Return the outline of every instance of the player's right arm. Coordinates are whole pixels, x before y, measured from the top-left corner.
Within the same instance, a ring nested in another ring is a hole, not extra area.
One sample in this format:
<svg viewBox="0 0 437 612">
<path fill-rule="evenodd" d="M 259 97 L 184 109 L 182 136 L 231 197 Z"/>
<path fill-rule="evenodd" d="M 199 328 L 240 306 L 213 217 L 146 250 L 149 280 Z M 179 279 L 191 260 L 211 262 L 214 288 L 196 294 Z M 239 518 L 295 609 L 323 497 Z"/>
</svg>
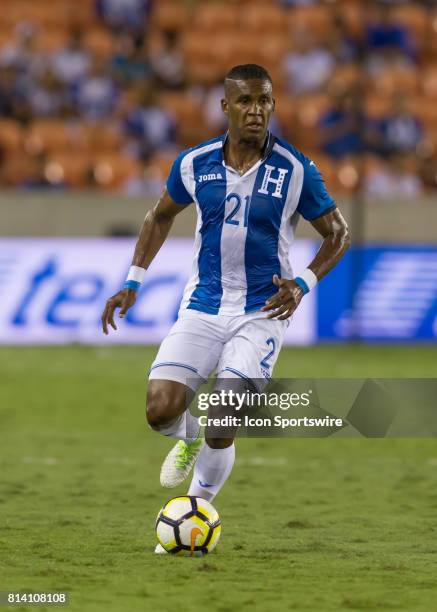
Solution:
<svg viewBox="0 0 437 612">
<path fill-rule="evenodd" d="M 152 210 L 148 211 L 143 222 L 136 245 L 132 262 L 132 265 L 147 269 L 160 249 L 168 235 L 177 214 L 184 210 L 185 206 L 176 203 L 165 188 L 165 190 Z M 129 308 L 133 306 L 136 300 L 136 291 L 132 289 L 122 289 L 107 300 L 106 305 L 101 318 L 103 333 L 108 335 L 108 324 L 115 330 L 117 329 L 114 319 L 115 309 L 120 308 L 119 317 L 123 318 Z"/>
</svg>

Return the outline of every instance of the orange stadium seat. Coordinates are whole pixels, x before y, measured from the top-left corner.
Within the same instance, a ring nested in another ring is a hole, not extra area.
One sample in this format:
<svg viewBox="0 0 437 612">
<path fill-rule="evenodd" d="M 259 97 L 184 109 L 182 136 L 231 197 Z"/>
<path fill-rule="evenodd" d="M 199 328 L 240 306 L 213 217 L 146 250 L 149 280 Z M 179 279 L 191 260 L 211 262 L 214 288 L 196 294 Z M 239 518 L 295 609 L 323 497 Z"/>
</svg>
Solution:
<svg viewBox="0 0 437 612">
<path fill-rule="evenodd" d="M 183 30 L 191 21 L 189 13 L 183 3 L 172 0 L 161 0 L 155 3 L 152 15 L 152 27 L 166 31 Z"/>
<path fill-rule="evenodd" d="M 65 152 L 64 153 L 58 152 L 49 157 L 46 167 L 49 166 L 52 172 L 58 171 L 63 180 L 70 186 L 74 188 L 84 188 L 89 182 L 89 176 L 92 170 L 92 160 L 85 154 L 75 155 Z"/>
<path fill-rule="evenodd" d="M 173 163 L 175 158 L 175 154 L 157 153 L 150 159 L 147 165 L 148 170 L 153 176 L 158 178 L 163 181 L 166 180 L 170 172 Z"/>
<path fill-rule="evenodd" d="M 91 53 L 100 58 L 105 59 L 109 58 L 113 52 L 115 44 L 114 38 L 113 38 L 108 30 L 99 26 L 93 26 L 84 31 L 84 47 L 88 49 Z"/>
<path fill-rule="evenodd" d="M 347 0 L 341 4 L 341 8 L 339 8 L 347 30 L 351 35 L 358 36 L 362 33 L 366 17 L 365 9 L 360 0 Z"/>
<path fill-rule="evenodd" d="M 80 122 L 72 131 L 78 148 L 91 152 L 106 152 L 111 153 L 119 150 L 121 142 L 121 133 L 109 124 L 98 122 Z"/>
<path fill-rule="evenodd" d="M 0 150 L 4 150 L 9 153 L 20 150 L 23 144 L 23 130 L 21 126 L 17 121 L 10 119 L 0 119 Z"/>
<path fill-rule="evenodd" d="M 196 9 L 193 19 L 193 26 L 204 31 L 217 32 L 225 30 L 235 30 L 238 25 L 239 19 L 241 12 L 237 7 L 228 4 L 202 3 Z"/>
<path fill-rule="evenodd" d="M 141 169 L 141 165 L 137 160 L 118 154 L 101 154 L 94 159 L 93 166 L 93 174 L 95 182 L 102 187 L 106 189 L 118 188 L 127 180 L 132 177 L 138 175 Z"/>
<path fill-rule="evenodd" d="M 21 184 L 35 176 L 38 166 L 38 162 L 34 157 L 27 155 L 22 152 L 16 152 L 8 155 L 0 167 L 0 181 L 3 186 L 13 186 Z"/>
<path fill-rule="evenodd" d="M 429 98 L 436 100 L 437 98 L 437 66 L 431 65 L 422 71 L 422 75 L 421 84 L 423 93 Z"/>
<path fill-rule="evenodd" d="M 355 87 L 361 83 L 363 76 L 359 66 L 355 63 L 348 63 L 336 67 L 329 80 L 329 86 L 338 91 L 350 90 L 351 88 Z"/>
<path fill-rule="evenodd" d="M 286 24 L 285 19 L 285 13 L 281 8 L 270 3 L 268 5 L 264 4 L 253 3 L 244 8 L 241 18 L 241 25 L 242 29 L 250 29 L 259 33 L 263 36 L 265 36 L 272 32 L 276 34 L 284 30 Z"/>
<path fill-rule="evenodd" d="M 420 121 L 424 125 L 425 131 L 428 129 L 432 129 L 437 127 L 437 107 L 434 99 L 421 96 L 416 96 L 407 100 L 408 108 Z"/>
<path fill-rule="evenodd" d="M 64 120 L 58 119 L 36 119 L 31 125 L 26 134 L 25 143 L 26 150 L 30 153 L 35 154 L 42 152 L 64 151 L 69 148 L 70 140 L 66 124 Z"/>
<path fill-rule="evenodd" d="M 170 112 L 180 124 L 184 124 L 196 125 L 201 117 L 202 113 L 202 108 L 199 102 L 188 95 L 182 95 L 178 92 L 163 92 L 160 96 L 160 102 L 161 106 Z"/>
<path fill-rule="evenodd" d="M 420 83 L 420 72 L 413 68 L 395 68 L 391 69 L 388 69 L 378 74 L 377 77 L 369 77 L 367 80 L 370 89 L 379 94 L 385 96 L 391 96 L 397 93 L 402 92 L 409 95 L 414 95 L 418 92 Z"/>
<path fill-rule="evenodd" d="M 367 94 L 364 99 L 364 111 L 366 115 L 371 119 L 380 119 L 388 115 L 392 107 L 392 102 L 391 98 L 387 97 L 382 97 L 378 95 L 374 94 Z"/>
<path fill-rule="evenodd" d="M 45 53 L 51 53 L 56 51 L 62 48 L 66 45 L 68 38 L 69 34 L 67 29 L 63 29 L 59 25 L 55 28 L 51 27 L 49 28 L 45 28 L 42 34 L 38 37 L 37 42 L 37 47 L 38 51 Z"/>
<path fill-rule="evenodd" d="M 325 41 L 331 32 L 333 13 L 329 7 L 323 6 L 308 6 L 293 9 L 289 11 L 286 18 L 288 23 L 288 27 L 291 32 L 299 30 L 309 31 L 314 39 L 321 43 Z"/>
</svg>

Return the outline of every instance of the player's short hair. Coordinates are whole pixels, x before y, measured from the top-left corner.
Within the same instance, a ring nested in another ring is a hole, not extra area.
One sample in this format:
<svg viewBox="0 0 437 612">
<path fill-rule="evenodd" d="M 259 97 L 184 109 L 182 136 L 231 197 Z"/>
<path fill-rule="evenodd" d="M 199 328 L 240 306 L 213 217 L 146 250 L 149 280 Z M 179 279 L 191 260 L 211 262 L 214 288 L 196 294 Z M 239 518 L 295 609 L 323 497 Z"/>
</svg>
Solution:
<svg viewBox="0 0 437 612">
<path fill-rule="evenodd" d="M 225 81 L 229 79 L 230 80 L 243 80 L 256 79 L 267 80 L 272 84 L 272 80 L 267 70 L 261 66 L 256 64 L 243 64 L 235 66 L 229 70 L 225 77 Z"/>
</svg>

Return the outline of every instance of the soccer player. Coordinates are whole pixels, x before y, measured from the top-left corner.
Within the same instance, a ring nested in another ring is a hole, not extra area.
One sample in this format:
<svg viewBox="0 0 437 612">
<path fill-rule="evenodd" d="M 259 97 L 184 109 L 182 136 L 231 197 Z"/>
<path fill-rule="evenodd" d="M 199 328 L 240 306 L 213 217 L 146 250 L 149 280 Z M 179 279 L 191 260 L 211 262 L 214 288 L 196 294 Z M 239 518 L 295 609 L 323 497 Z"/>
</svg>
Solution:
<svg viewBox="0 0 437 612">
<path fill-rule="evenodd" d="M 235 457 L 234 438 L 206 437 L 206 443 L 200 438 L 198 420 L 187 410 L 191 396 L 212 372 L 217 372 L 217 388 L 233 379 L 238 380 L 243 388 L 259 390 L 271 376 L 290 318 L 302 299 L 337 263 L 350 245 L 347 225 L 330 195 L 315 164 L 290 144 L 273 136 L 267 128 L 275 106 L 270 75 L 264 68 L 253 64 L 232 67 L 225 79 L 225 96 L 221 104 L 228 121 L 228 133 L 182 152 L 175 160 L 164 191 L 157 204 L 145 217 L 124 288 L 108 300 L 102 316 L 103 331 L 106 335 L 110 324 L 115 330 L 114 313 L 118 307 L 122 319 L 134 303 L 145 272 L 167 237 L 175 217 L 194 201 L 198 214 L 192 272 L 184 293 L 177 321 L 161 345 L 151 368 L 147 393 L 147 419 L 151 427 L 162 434 L 179 440 L 166 458 L 161 469 L 161 485 L 172 488 L 185 480 L 194 464 L 194 474 L 188 493 L 211 501 L 219 491 L 231 472 Z M 302 215 L 324 239 L 309 267 L 295 276 L 290 265 L 289 252 L 297 222 Z"/>
</svg>

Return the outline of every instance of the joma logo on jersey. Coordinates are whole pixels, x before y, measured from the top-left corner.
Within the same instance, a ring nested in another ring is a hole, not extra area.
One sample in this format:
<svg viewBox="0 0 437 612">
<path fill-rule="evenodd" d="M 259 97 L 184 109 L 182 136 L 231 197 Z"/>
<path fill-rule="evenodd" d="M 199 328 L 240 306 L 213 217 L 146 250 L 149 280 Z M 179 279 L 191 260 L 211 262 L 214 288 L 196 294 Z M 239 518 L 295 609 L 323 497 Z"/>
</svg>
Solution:
<svg viewBox="0 0 437 612">
<path fill-rule="evenodd" d="M 261 187 L 258 189 L 258 193 L 268 195 L 272 195 L 273 197 L 282 198 L 282 188 L 284 183 L 285 177 L 289 170 L 282 168 L 277 168 L 271 165 L 265 164 L 265 171 Z M 269 188 L 270 184 L 274 185 L 275 188 L 271 193 L 268 188 Z"/>
<path fill-rule="evenodd" d="M 221 173 L 209 173 L 211 174 L 200 175 L 198 178 L 199 183 L 208 181 L 213 180 L 222 179 L 223 177 Z"/>
</svg>

